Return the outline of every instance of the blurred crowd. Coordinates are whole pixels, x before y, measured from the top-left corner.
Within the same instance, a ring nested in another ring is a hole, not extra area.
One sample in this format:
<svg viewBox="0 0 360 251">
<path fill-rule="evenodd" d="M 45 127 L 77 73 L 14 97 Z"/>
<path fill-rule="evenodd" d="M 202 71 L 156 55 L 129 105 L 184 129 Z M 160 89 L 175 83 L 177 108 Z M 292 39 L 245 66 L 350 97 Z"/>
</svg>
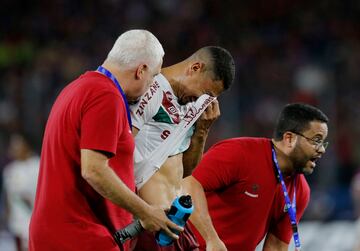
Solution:
<svg viewBox="0 0 360 251">
<path fill-rule="evenodd" d="M 304 102 L 319 106 L 330 118 L 329 140 L 330 144 L 328 151 L 318 164 L 314 173 L 308 180 L 312 189 L 312 200 L 304 218 L 314 220 L 355 219 L 360 213 L 360 175 L 356 175 L 360 168 L 360 28 L 360 1 L 339 1 L 320 0 L 316 1 L 284 0 L 263 1 L 191 0 L 111 0 L 95 1 L 91 0 L 73 1 L 65 0 L 39 1 L 1 0 L 0 13 L 0 174 L 13 157 L 9 155 L 10 135 L 21 132 L 29 138 L 33 149 L 39 153 L 45 123 L 51 106 L 60 89 L 83 72 L 94 69 L 101 64 L 115 39 L 123 31 L 134 28 L 146 28 L 158 37 L 165 50 L 164 66 L 180 61 L 195 50 L 206 45 L 219 45 L 229 49 L 236 61 L 236 81 L 232 88 L 220 98 L 222 115 L 213 127 L 208 142 L 208 146 L 220 139 L 237 136 L 258 136 L 271 137 L 273 125 L 282 105 L 291 102 Z M 4 196 L 1 196 L 0 215 L 5 215 Z M 8 217 L 2 216 L 2 227 Z"/>
</svg>

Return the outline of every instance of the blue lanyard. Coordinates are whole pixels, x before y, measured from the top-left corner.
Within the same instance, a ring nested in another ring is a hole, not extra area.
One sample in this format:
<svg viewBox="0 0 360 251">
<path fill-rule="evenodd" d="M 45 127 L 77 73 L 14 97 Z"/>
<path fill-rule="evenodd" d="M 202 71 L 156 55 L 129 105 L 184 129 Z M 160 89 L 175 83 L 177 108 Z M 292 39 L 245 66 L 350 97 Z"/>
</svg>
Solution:
<svg viewBox="0 0 360 251">
<path fill-rule="evenodd" d="M 285 201 L 285 205 L 289 216 L 292 229 L 293 233 L 293 237 L 295 245 L 295 250 L 299 250 L 301 249 L 301 245 L 296 218 L 296 178 L 295 176 L 294 185 L 293 201 L 291 204 L 290 200 L 284 180 L 278 163 L 276 154 L 273 144 L 272 147 L 272 157 L 275 164 L 278 175 L 278 178 L 281 184 L 284 196 Z"/>
<path fill-rule="evenodd" d="M 97 68 L 97 72 L 98 71 L 106 76 L 111 79 L 119 91 L 122 96 L 123 99 L 126 107 L 128 122 L 131 130 L 132 126 L 132 123 L 131 118 L 130 111 L 127 100 L 126 96 L 121 87 L 118 81 L 112 73 L 108 70 L 102 66 L 100 66 Z"/>
</svg>

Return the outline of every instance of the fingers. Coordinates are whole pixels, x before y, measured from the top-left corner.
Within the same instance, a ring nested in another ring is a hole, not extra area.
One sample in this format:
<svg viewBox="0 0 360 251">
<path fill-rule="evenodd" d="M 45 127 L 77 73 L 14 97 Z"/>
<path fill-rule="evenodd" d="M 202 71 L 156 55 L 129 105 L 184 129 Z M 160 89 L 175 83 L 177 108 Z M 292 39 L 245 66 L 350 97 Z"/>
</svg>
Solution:
<svg viewBox="0 0 360 251">
<path fill-rule="evenodd" d="M 184 228 L 178 225 L 171 221 L 168 221 L 167 226 L 172 229 L 177 231 L 181 232 L 185 229 Z"/>
<path fill-rule="evenodd" d="M 154 231 L 154 229 L 152 229 L 150 225 L 148 225 L 145 221 L 141 220 L 139 220 L 142 227 L 143 228 L 149 231 Z"/>
<path fill-rule="evenodd" d="M 180 237 L 175 233 L 173 231 L 183 232 L 181 231 L 185 230 L 181 227 L 172 222 L 173 221 L 167 220 L 169 221 L 163 222 L 165 223 L 164 225 L 156 226 L 153 225 L 153 226 L 146 225 L 146 223 L 141 221 L 140 222 L 143 227 L 144 228 L 151 232 L 157 232 L 162 230 L 163 231 L 170 237 L 173 239 L 177 239 Z"/>
<path fill-rule="evenodd" d="M 166 234 L 167 235 L 173 239 L 177 240 L 178 238 L 179 240 L 179 236 L 173 232 L 167 227 L 162 229 Z"/>
<path fill-rule="evenodd" d="M 220 114 L 220 109 L 218 100 L 214 100 L 211 105 L 212 105 L 212 110 L 213 114 L 217 115 L 218 117 Z"/>
<path fill-rule="evenodd" d="M 172 231 L 182 232 L 184 229 L 173 222 L 167 217 L 163 209 L 157 208 L 153 208 L 152 212 L 149 216 L 149 217 L 142 220 L 140 220 L 140 222 L 143 228 L 151 232 L 157 232 L 161 230 L 165 232 L 170 237 L 174 239 L 178 239 L 178 235 Z"/>
<path fill-rule="evenodd" d="M 170 237 L 174 239 L 178 239 L 180 237 L 175 233 L 174 232 L 174 231 L 181 232 L 185 229 L 184 228 L 179 226 L 171 221 L 169 220 L 167 223 L 167 227 L 163 228 L 162 230 Z"/>
<path fill-rule="evenodd" d="M 180 237 L 174 232 L 177 231 L 178 233 L 184 231 L 184 228 L 180 226 L 179 226 L 173 222 L 169 220 L 168 220 L 165 227 L 162 227 L 162 229 L 167 235 L 173 239 L 177 239 Z"/>
<path fill-rule="evenodd" d="M 218 100 L 214 100 L 206 109 L 202 115 L 202 119 L 208 120 L 212 120 L 218 118 L 220 115 L 220 109 Z"/>
</svg>

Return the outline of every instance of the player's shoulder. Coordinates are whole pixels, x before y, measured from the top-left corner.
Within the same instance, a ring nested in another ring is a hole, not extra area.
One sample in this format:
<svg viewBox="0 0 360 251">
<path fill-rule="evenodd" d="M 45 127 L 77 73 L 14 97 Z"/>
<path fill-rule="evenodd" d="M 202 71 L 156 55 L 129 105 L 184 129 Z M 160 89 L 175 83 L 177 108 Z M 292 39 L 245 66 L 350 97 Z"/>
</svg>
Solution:
<svg viewBox="0 0 360 251">
<path fill-rule="evenodd" d="M 162 103 L 164 97 L 169 97 L 170 99 L 174 99 L 173 94 L 173 92 L 169 83 L 165 77 L 161 74 L 158 74 L 154 79 L 154 80 L 147 91 L 140 97 L 138 102 L 137 103 L 130 106 L 131 109 L 134 115 L 135 114 L 141 116 L 145 113 L 149 112 L 149 110 L 155 112 L 156 112 Z"/>
<path fill-rule="evenodd" d="M 165 92 L 170 88 L 171 88 L 169 83 L 167 79 L 161 74 L 159 74 L 155 76 L 153 81 L 150 86 L 148 90 L 141 96 L 140 101 L 147 103 L 151 101 L 152 102 L 154 102 L 154 100 L 160 100 L 155 98 L 157 96 L 161 96 L 162 92 L 165 91 Z"/>
</svg>

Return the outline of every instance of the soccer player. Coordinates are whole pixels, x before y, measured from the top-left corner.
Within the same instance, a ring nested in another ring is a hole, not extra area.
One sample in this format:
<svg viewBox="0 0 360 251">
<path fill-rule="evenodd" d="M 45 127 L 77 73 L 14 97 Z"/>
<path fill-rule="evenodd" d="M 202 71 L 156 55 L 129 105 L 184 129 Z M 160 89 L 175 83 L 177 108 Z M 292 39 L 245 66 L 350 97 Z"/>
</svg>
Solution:
<svg viewBox="0 0 360 251">
<path fill-rule="evenodd" d="M 35 206 L 30 225 L 30 251 L 92 251 L 96 250 L 119 251 L 118 247 L 112 237 L 114 231 L 127 225 L 132 221 L 131 213 L 140 219 L 143 227 L 151 231 L 165 230 L 172 238 L 178 238 L 169 228 L 183 230 L 168 219 L 163 211 L 147 204 L 134 193 L 135 186 L 134 182 L 133 163 L 134 140 L 131 131 L 131 122 L 127 102 L 134 102 L 146 91 L 156 75 L 160 72 L 164 51 L 156 36 L 145 30 L 130 30 L 119 36 L 103 64 L 95 71 L 87 72 L 65 87 L 56 99 L 48 119 L 44 135 L 39 176 Z"/>
<path fill-rule="evenodd" d="M 309 201 L 310 190 L 304 176 L 312 173 L 316 166 L 316 161 L 323 155 L 328 144 L 325 140 L 328 133 L 327 116 L 317 108 L 304 104 L 290 104 L 285 106 L 280 115 L 272 139 L 264 138 L 233 138 L 219 142 L 209 149 L 191 176 L 184 179 L 183 185 L 192 196 L 195 203 L 195 209 L 190 219 L 197 229 L 202 250 L 253 251 L 262 239 L 266 236 L 263 250 L 272 251 L 283 251 L 288 250 L 288 243 L 293 235 L 296 247 L 300 249 L 300 240 L 297 229 L 297 225 Z M 214 248 L 207 246 L 201 236 L 205 239 L 217 234 L 226 246 Z"/>
<path fill-rule="evenodd" d="M 182 178 L 190 174 L 202 156 L 204 146 L 211 124 L 220 114 L 218 102 L 213 98 L 218 96 L 232 84 L 234 77 L 235 67 L 233 59 L 228 51 L 220 47 L 208 46 L 200 49 L 184 61 L 162 69 L 161 74 L 158 75 L 148 91 L 132 109 L 132 118 L 136 144 L 135 157 L 135 175 L 139 196 L 150 204 L 165 208 L 169 208 L 172 202 L 178 195 L 182 194 L 181 183 Z M 165 250 L 197 250 L 198 244 L 189 227 L 185 227 L 184 233 L 180 234 L 180 239 Z M 153 234 L 144 232 L 139 236 L 135 250 L 163 250 L 157 245 Z M 194 122 L 201 111 L 205 110 L 206 105 L 208 105 L 206 110 L 197 122 L 194 130 L 188 127 L 188 122 Z"/>
</svg>

